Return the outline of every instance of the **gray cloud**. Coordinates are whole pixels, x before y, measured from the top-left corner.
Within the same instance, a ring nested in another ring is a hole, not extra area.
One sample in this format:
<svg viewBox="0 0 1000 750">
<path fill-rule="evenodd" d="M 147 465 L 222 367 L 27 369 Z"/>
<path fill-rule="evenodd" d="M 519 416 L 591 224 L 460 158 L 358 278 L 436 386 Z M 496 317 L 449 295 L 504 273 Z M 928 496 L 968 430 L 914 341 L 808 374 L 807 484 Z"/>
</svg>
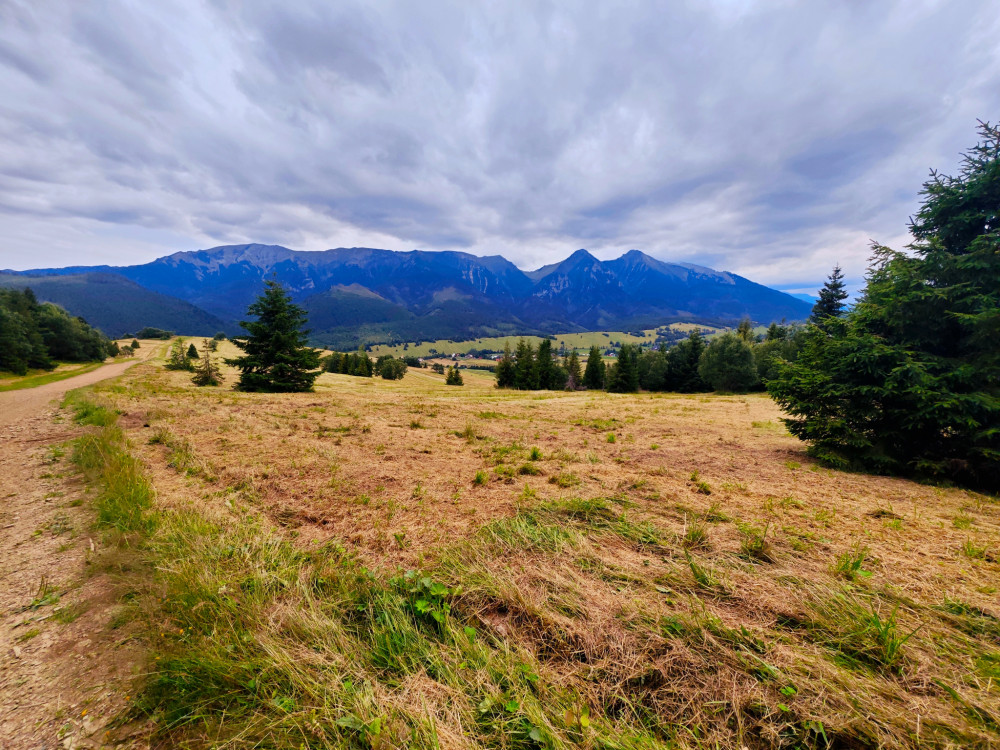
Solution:
<svg viewBox="0 0 1000 750">
<path fill-rule="evenodd" d="M 608 4 L 505 3 L 490 7 L 454 2 L 304 2 L 282 5 L 260 0 L 185 0 L 151 3 L 7 0 L 0 16 L 0 267 L 142 262 L 170 252 L 232 242 L 275 242 L 302 249 L 357 245 L 501 253 L 525 268 L 551 262 L 582 246 L 605 258 L 636 247 L 662 259 L 704 263 L 787 289 L 813 289 L 839 261 L 856 284 L 863 277 L 869 238 L 900 245 L 929 166 L 954 169 L 960 152 L 974 141 L 975 119 L 1000 117 L 1000 18 L 989 0 L 862 3 L 717 0 L 682 3 L 631 2 Z"/>
</svg>

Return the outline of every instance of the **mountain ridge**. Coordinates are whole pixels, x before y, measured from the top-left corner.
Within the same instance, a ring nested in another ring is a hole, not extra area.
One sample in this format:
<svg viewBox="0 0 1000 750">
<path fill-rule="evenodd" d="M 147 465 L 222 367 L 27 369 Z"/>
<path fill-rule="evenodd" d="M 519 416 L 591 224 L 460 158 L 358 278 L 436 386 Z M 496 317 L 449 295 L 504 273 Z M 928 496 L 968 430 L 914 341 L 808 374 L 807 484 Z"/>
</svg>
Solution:
<svg viewBox="0 0 1000 750">
<path fill-rule="evenodd" d="M 479 256 L 459 251 L 397 251 L 361 247 L 299 252 L 283 246 L 252 243 L 173 253 L 144 264 L 129 266 L 80 266 L 1 273 L 23 277 L 86 276 L 90 274 L 116 275 L 155 293 L 183 301 L 228 324 L 242 318 L 268 278 L 275 277 L 316 317 L 310 320 L 317 343 L 330 343 L 356 335 L 389 339 L 446 338 L 525 333 L 550 333 L 657 325 L 674 320 L 732 321 L 747 315 L 758 323 L 806 318 L 810 306 L 799 299 L 731 273 L 690 264 L 667 263 L 635 249 L 604 262 L 582 248 L 561 261 L 526 272 L 502 256 Z"/>
</svg>

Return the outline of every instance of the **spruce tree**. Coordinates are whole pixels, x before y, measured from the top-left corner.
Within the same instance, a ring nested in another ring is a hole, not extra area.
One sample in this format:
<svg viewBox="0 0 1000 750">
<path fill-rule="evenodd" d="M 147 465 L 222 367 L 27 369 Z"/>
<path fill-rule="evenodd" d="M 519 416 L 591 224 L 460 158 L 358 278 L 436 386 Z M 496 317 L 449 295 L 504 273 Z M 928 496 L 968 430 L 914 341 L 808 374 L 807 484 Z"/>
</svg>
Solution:
<svg viewBox="0 0 1000 750">
<path fill-rule="evenodd" d="M 788 337 L 789 331 L 787 326 L 780 325 L 773 321 L 768 328 L 764 340 L 766 342 L 772 342 L 786 339 Z"/>
<path fill-rule="evenodd" d="M 515 358 L 514 381 L 514 387 L 519 390 L 536 390 L 538 386 L 534 347 L 524 339 L 520 339 L 517 346 Z"/>
<path fill-rule="evenodd" d="M 637 392 L 639 387 L 639 373 L 638 368 L 639 346 L 625 343 L 620 347 L 616 363 L 611 370 L 607 385 L 608 391 L 622 393 Z"/>
<path fill-rule="evenodd" d="M 603 389 L 605 380 L 605 369 L 599 348 L 594 344 L 590 349 L 586 365 L 583 376 L 583 384 L 587 389 L 594 390 Z"/>
<path fill-rule="evenodd" d="M 193 366 L 185 348 L 184 348 L 182 339 L 176 339 L 171 346 L 165 368 L 169 370 L 184 370 L 189 371 L 193 370 Z"/>
<path fill-rule="evenodd" d="M 814 306 L 811 313 L 810 321 L 816 324 L 822 324 L 824 320 L 830 317 L 839 317 L 843 314 L 845 307 L 844 302 L 848 297 L 843 280 L 843 275 L 839 265 L 836 265 L 828 279 L 819 293 L 819 299 Z"/>
<path fill-rule="evenodd" d="M 445 382 L 446 385 L 461 386 L 465 384 L 456 364 L 448 369 Z"/>
<path fill-rule="evenodd" d="M 239 322 L 248 334 L 230 339 L 238 348 L 245 352 L 244 356 L 226 360 L 227 364 L 240 369 L 239 380 L 235 386 L 237 390 L 256 392 L 295 392 L 310 391 L 318 374 L 319 356 L 307 343 L 307 332 L 303 328 L 307 319 L 305 311 L 293 303 L 285 289 L 276 280 L 267 280 L 264 291 L 248 309 L 248 315 L 255 316 L 256 320 Z"/>
<path fill-rule="evenodd" d="M 666 389 L 684 393 L 702 392 L 710 389 L 701 377 L 698 369 L 701 355 L 706 345 L 700 330 L 696 328 L 690 332 L 688 338 L 680 342 L 670 350 L 667 355 Z"/>
<path fill-rule="evenodd" d="M 193 342 L 189 346 L 187 350 L 186 355 L 189 359 L 198 359 L 199 355 L 195 346 Z"/>
<path fill-rule="evenodd" d="M 220 385 L 224 381 L 224 377 L 217 363 L 212 357 L 211 341 L 206 340 L 203 345 L 203 355 L 195 369 L 195 373 L 192 378 L 192 382 L 199 387 Z"/>
<path fill-rule="evenodd" d="M 515 363 L 511 351 L 509 341 L 505 341 L 504 352 L 497 364 L 495 372 L 497 388 L 513 388 L 515 383 Z"/>
<path fill-rule="evenodd" d="M 547 338 L 542 340 L 539 344 L 536 357 L 534 381 L 539 389 L 553 389 L 561 386 L 556 384 L 556 366 L 553 360 L 551 341 Z"/>
<path fill-rule="evenodd" d="M 565 360 L 565 368 L 567 372 L 567 382 L 565 387 L 570 390 L 574 390 L 581 387 L 583 378 L 578 355 L 574 348 Z"/>
<path fill-rule="evenodd" d="M 981 142 L 967 153 L 958 176 L 943 176 L 934 171 L 923 189 L 924 202 L 910 227 L 914 239 L 907 254 L 876 245 L 865 290 L 852 311 L 843 317 L 825 317 L 822 328 L 811 327 L 795 362 L 784 366 L 767 387 L 790 416 L 786 423 L 793 434 L 810 443 L 810 453 L 831 464 L 883 472 L 915 474 L 958 481 L 997 490 L 1000 486 L 1000 307 L 1000 128 L 981 122 Z"/>
</svg>

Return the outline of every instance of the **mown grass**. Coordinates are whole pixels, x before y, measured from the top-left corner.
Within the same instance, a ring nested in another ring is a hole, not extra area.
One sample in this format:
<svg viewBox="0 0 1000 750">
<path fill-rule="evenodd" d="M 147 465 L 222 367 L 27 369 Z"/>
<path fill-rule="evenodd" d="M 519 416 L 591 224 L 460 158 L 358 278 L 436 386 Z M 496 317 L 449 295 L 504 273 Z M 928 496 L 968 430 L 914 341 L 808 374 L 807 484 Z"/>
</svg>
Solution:
<svg viewBox="0 0 1000 750">
<path fill-rule="evenodd" d="M 424 547 L 409 569 L 377 564 L 362 546 L 326 538 L 299 539 L 264 500 L 263 487 L 229 486 L 202 465 L 199 442 L 157 425 L 134 445 L 176 482 L 185 482 L 198 502 L 157 503 L 141 467 L 119 459 L 129 448 L 109 406 L 80 406 L 77 414 L 94 428 L 78 445 L 82 463 L 105 496 L 103 525 L 117 532 L 131 528 L 143 572 L 131 579 L 130 616 L 149 647 L 148 677 L 132 711 L 155 727 L 154 745 L 200 747 L 351 748 L 668 748 L 987 747 L 996 740 L 998 637 L 994 615 L 954 598 L 933 607 L 866 573 L 875 557 L 859 544 L 841 556 L 826 541 L 803 566 L 773 515 L 788 509 L 777 499 L 750 512 L 721 505 L 726 477 L 710 474 L 720 492 L 702 501 L 698 474 L 678 470 L 675 486 L 702 505 L 692 509 L 673 499 L 646 501 L 646 481 L 595 482 L 558 442 L 528 448 L 546 436 L 484 437 L 458 420 L 427 413 L 424 435 L 436 429 L 483 461 L 482 470 L 457 461 L 456 513 L 470 494 L 503 488 L 519 466 L 539 466 L 540 481 L 529 470 L 504 492 L 520 499 L 506 512 L 484 516 L 471 532 Z M 380 489 L 346 486 L 353 514 L 383 502 Z M 421 505 L 435 490 L 409 476 L 397 501 Z M 805 518 L 827 510 L 787 505 Z M 306 433 L 281 423 L 282 439 Z M 144 481 L 148 494 L 129 490 Z"/>
</svg>

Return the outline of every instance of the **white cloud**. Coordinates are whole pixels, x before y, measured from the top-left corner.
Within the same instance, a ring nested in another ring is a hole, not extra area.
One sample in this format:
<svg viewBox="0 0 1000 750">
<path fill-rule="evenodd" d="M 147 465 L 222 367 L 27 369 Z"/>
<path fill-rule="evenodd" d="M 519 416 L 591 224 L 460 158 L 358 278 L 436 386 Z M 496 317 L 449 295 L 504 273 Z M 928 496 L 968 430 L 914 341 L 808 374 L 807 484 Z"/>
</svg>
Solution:
<svg viewBox="0 0 1000 750">
<path fill-rule="evenodd" d="M 1000 109 L 1000 21 L 990 0 L 856 4 L 735 0 L 665 5 L 653 2 L 577 5 L 376 2 L 275 4 L 261 0 L 73 3 L 13 1 L 0 6 L 0 267 L 143 262 L 172 251 L 257 240 L 306 249 L 359 245 L 501 253 L 525 268 L 551 262 L 582 246 L 605 258 L 634 247 L 667 260 L 700 262 L 786 288 L 817 287 L 838 260 L 856 283 L 864 273 L 868 239 L 904 241 L 905 223 L 929 166 L 953 169 L 960 151 L 973 143 L 975 118 L 996 119 Z"/>
</svg>

